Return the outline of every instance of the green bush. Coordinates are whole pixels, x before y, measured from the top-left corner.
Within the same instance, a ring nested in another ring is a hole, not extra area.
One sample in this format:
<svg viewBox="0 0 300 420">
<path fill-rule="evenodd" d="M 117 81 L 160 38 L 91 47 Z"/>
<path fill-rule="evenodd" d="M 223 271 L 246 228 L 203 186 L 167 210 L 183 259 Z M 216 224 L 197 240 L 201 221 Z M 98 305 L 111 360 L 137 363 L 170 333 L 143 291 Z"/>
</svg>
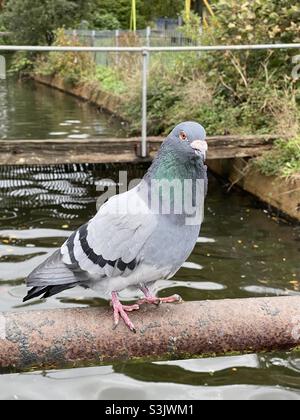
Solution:
<svg viewBox="0 0 300 420">
<path fill-rule="evenodd" d="M 31 53 L 25 52 L 18 52 L 13 56 L 12 61 L 10 64 L 8 73 L 12 75 L 16 74 L 17 75 L 22 78 L 23 76 L 27 76 L 29 75 L 31 71 L 33 71 L 35 63 L 34 62 L 34 57 Z"/>
<path fill-rule="evenodd" d="M 35 63 L 34 72 L 39 75 L 48 76 L 53 76 L 57 75 L 63 79 L 68 83 L 75 85 L 81 83 L 92 80 L 96 70 L 96 66 L 92 54 L 79 52 L 68 52 L 66 53 L 54 52 L 40 55 Z M 68 37 L 63 29 L 58 29 L 55 34 L 55 40 L 54 45 L 59 46 L 80 46 L 81 44 L 78 39 Z"/>
<path fill-rule="evenodd" d="M 241 108 L 243 116 L 240 124 L 252 126 L 254 131 L 267 132 L 272 130 L 282 131 L 283 119 L 288 118 L 288 114 L 293 114 L 293 133 L 297 132 L 296 121 L 298 117 L 295 104 L 297 103 L 299 94 L 299 83 L 295 82 L 292 77 L 293 64 L 292 59 L 295 54 L 295 50 L 274 50 L 272 51 L 252 51 L 216 53 L 205 54 L 205 67 L 209 82 L 217 84 L 220 93 L 229 103 Z M 216 17 L 210 23 L 210 30 L 206 31 L 203 42 L 210 44 L 243 44 L 276 43 L 292 43 L 300 40 L 300 6 L 298 0 L 283 0 L 279 1 L 269 0 L 218 0 L 214 6 Z"/>
<path fill-rule="evenodd" d="M 112 68 L 98 65 L 96 71 L 95 76 L 96 80 L 100 82 L 100 85 L 103 90 L 114 93 L 115 94 L 121 94 L 125 92 L 126 91 L 126 87 L 124 83 L 118 76 L 116 72 Z"/>
<path fill-rule="evenodd" d="M 277 142 L 274 149 L 255 161 L 255 164 L 260 170 L 263 174 L 269 176 L 274 175 L 278 175 L 284 177 L 288 177 L 299 176 L 300 172 L 300 137 L 298 137 L 289 141 L 285 140 L 281 140 Z"/>
</svg>

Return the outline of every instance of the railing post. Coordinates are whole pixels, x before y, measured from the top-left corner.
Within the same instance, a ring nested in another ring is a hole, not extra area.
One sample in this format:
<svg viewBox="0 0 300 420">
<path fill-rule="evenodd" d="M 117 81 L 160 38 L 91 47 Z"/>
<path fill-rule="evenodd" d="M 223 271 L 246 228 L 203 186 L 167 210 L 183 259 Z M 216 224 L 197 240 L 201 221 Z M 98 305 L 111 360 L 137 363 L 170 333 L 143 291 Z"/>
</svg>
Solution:
<svg viewBox="0 0 300 420">
<path fill-rule="evenodd" d="M 118 28 L 115 32 L 115 45 L 118 49 L 119 45 L 119 41 L 120 31 Z M 116 65 L 119 65 L 119 54 L 117 51 L 116 56 Z"/>
<path fill-rule="evenodd" d="M 151 45 L 151 35 L 152 33 L 151 28 L 149 25 L 146 29 L 146 43 L 147 47 L 150 47 Z"/>
<path fill-rule="evenodd" d="M 150 26 L 148 26 L 146 30 L 146 45 L 149 49 L 151 46 L 151 42 L 152 30 Z M 150 54 L 148 51 L 148 71 L 149 73 L 150 63 Z"/>
<path fill-rule="evenodd" d="M 148 50 L 144 50 L 142 54 L 143 61 L 142 78 L 142 133 L 141 156 L 143 157 L 147 157 L 148 152 L 147 147 L 147 101 L 148 79 L 148 72 L 149 54 Z"/>
<path fill-rule="evenodd" d="M 95 47 L 96 43 L 96 30 L 92 30 L 91 35 L 91 43 L 92 47 Z M 96 64 L 97 62 L 97 54 L 95 51 L 94 56 L 94 60 Z"/>
<path fill-rule="evenodd" d="M 6 78 L 6 60 L 4 56 L 0 56 L 0 79 L 5 80 Z"/>
<path fill-rule="evenodd" d="M 91 37 L 91 43 L 93 47 L 95 46 L 96 32 L 95 30 L 92 30 Z"/>
</svg>

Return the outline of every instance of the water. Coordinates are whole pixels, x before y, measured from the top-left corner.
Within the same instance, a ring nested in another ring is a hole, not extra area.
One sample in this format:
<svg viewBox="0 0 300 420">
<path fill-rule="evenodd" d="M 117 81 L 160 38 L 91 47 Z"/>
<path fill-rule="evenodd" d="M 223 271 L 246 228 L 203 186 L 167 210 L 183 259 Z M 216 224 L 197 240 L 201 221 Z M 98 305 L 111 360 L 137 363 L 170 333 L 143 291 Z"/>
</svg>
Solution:
<svg viewBox="0 0 300 420">
<path fill-rule="evenodd" d="M 300 353 L 293 352 L 198 360 L 175 361 L 154 363 L 117 363 L 111 366 L 0 376 L 0 399 L 115 399 L 119 398 L 224 399 L 232 398 L 263 399 L 300 399 Z M 178 293 L 187 301 L 193 300 L 286 295 L 300 294 L 300 274 L 299 261 L 300 227 L 280 222 L 264 211 L 258 203 L 248 195 L 237 191 L 230 192 L 211 176 L 209 194 L 206 204 L 206 219 L 197 245 L 193 254 L 173 280 L 158 282 L 157 288 L 161 296 Z M 95 214 L 96 187 L 94 182 L 103 178 L 118 179 L 118 170 L 129 169 L 129 178 L 134 178 L 143 174 L 145 167 L 123 167 L 119 165 L 80 166 L 37 168 L 1 168 L 0 176 L 0 311 L 19 311 L 31 309 L 82 307 L 108 304 L 93 292 L 75 289 L 63 293 L 45 302 L 40 301 L 22 305 L 22 298 L 25 294 L 24 277 L 49 254 L 62 244 L 69 233 Z M 90 125 L 91 118 L 100 121 L 103 132 L 114 130 L 106 116 L 98 114 L 88 107 L 88 111 L 76 110 L 78 102 L 73 98 L 58 94 L 47 89 L 37 90 L 18 84 L 10 94 L 14 98 L 17 90 L 19 99 L 25 104 L 24 97 L 34 104 L 33 97 L 46 96 L 42 102 L 61 106 L 51 130 L 62 121 L 79 118 L 81 122 L 78 127 Z M 30 119 L 28 109 L 10 115 L 15 126 L 3 119 L 6 130 L 14 138 L 23 138 L 24 124 L 17 124 L 27 118 L 30 123 L 26 131 L 28 137 L 35 135 L 49 137 L 49 128 L 36 108 L 36 118 Z M 80 117 L 74 115 L 80 111 Z"/>
<path fill-rule="evenodd" d="M 20 82 L 10 77 L 7 81 L 0 81 L 0 139 L 48 139 L 71 138 L 76 139 L 93 137 L 104 138 L 124 136 L 120 122 L 90 105 L 73 97 L 56 90 L 29 81 L 25 83 Z"/>
</svg>

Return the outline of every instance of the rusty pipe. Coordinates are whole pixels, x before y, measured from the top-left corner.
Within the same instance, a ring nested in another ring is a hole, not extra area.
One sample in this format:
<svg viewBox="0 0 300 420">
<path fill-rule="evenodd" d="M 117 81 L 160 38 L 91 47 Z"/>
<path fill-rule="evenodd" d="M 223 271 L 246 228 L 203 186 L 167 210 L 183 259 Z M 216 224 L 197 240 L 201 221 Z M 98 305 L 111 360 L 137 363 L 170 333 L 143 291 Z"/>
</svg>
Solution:
<svg viewBox="0 0 300 420">
<path fill-rule="evenodd" d="M 226 354 L 234 352 L 240 353 L 279 350 L 290 350 L 300 345 L 300 297 L 286 297 L 224 300 L 193 302 L 155 307 L 146 305 L 139 311 L 130 315 L 137 328 L 137 334 L 133 334 L 121 323 L 116 330 L 112 330 L 112 313 L 110 308 L 71 309 L 36 311 L 12 313 L 0 313 L 0 369 L 5 370 L 25 370 L 31 368 L 57 368 L 65 366 L 83 365 L 87 363 L 103 363 L 140 358 L 154 360 L 165 358 L 174 359 Z"/>
</svg>

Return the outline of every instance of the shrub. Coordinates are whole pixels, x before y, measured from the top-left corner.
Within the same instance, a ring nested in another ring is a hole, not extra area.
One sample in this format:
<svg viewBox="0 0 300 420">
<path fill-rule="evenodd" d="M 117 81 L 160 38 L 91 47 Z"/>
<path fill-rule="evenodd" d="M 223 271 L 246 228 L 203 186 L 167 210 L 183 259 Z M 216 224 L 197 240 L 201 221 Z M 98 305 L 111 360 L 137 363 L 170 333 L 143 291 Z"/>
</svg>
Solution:
<svg viewBox="0 0 300 420">
<path fill-rule="evenodd" d="M 210 30 L 206 31 L 202 41 L 208 44 L 235 44 L 292 43 L 300 40 L 300 8 L 298 0 L 282 0 L 278 1 L 270 0 L 220 0 L 214 5 L 216 16 L 210 23 Z M 293 84 L 292 73 L 293 66 L 292 58 L 295 54 L 294 50 L 275 50 L 271 51 L 252 51 L 217 53 L 210 53 L 206 55 L 206 70 L 213 80 L 218 82 L 223 94 L 232 97 L 239 103 L 244 102 L 248 95 L 248 88 L 259 82 L 274 85 L 281 90 L 288 83 Z"/>
<path fill-rule="evenodd" d="M 27 52 L 19 52 L 14 55 L 11 63 L 9 68 L 9 72 L 8 73 L 13 75 L 15 74 L 19 76 L 20 78 L 28 76 L 30 73 L 34 68 L 34 56 L 31 54 Z"/>
<path fill-rule="evenodd" d="M 125 92 L 126 88 L 124 83 L 118 76 L 116 72 L 112 68 L 98 65 L 96 71 L 95 77 L 97 81 L 99 81 L 102 89 L 106 91 L 111 92 L 115 94 L 121 94 Z"/>
<path fill-rule="evenodd" d="M 93 57 L 90 53 L 74 52 L 61 53 L 59 52 L 52 52 L 45 55 L 40 55 L 35 64 L 35 73 L 40 75 L 49 76 L 53 76 L 57 75 L 64 79 L 67 83 L 76 84 L 85 82 L 93 79 L 96 70 L 96 66 Z M 81 44 L 79 40 L 75 37 L 71 38 L 66 35 L 63 29 L 58 29 L 55 34 L 55 40 L 54 45 L 59 46 L 80 46 Z"/>
<path fill-rule="evenodd" d="M 260 170 L 263 174 L 269 176 L 274 175 L 278 175 L 284 177 L 300 177 L 300 136 L 294 139 L 289 141 L 285 140 L 281 140 L 277 142 L 274 149 L 255 161 L 255 164 Z"/>
</svg>

